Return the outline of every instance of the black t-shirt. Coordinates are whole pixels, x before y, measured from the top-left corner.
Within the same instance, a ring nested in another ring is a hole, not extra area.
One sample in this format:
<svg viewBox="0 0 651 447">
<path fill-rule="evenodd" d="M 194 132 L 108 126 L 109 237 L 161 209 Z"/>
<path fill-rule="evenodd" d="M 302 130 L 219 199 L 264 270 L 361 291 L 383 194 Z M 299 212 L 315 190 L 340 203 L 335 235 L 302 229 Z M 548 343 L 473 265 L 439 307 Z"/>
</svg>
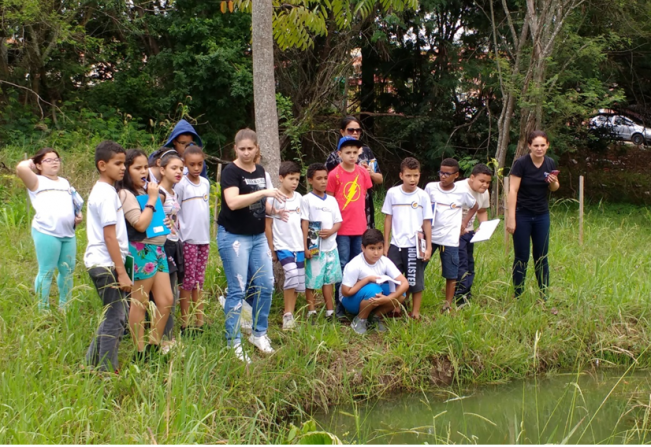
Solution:
<svg viewBox="0 0 651 447">
<path fill-rule="evenodd" d="M 516 160 L 509 174 L 522 178 L 517 197 L 516 209 L 528 211 L 535 214 L 544 214 L 548 212 L 549 186 L 546 180 L 547 177 L 556 167 L 554 160 L 545 156 L 542 164 L 538 169 L 534 164 L 530 155 L 525 155 Z"/>
<path fill-rule="evenodd" d="M 266 198 L 263 198 L 247 207 L 237 210 L 232 210 L 229 208 L 226 200 L 222 198 L 221 209 L 218 218 L 218 225 L 223 226 L 229 233 L 247 235 L 255 235 L 264 233 L 265 229 L 265 210 Z M 261 166 L 257 164 L 254 172 L 248 172 L 240 168 L 233 163 L 229 163 L 222 173 L 220 184 L 223 197 L 223 192 L 230 187 L 238 187 L 240 195 L 252 193 L 266 188 L 265 169 Z"/>
</svg>

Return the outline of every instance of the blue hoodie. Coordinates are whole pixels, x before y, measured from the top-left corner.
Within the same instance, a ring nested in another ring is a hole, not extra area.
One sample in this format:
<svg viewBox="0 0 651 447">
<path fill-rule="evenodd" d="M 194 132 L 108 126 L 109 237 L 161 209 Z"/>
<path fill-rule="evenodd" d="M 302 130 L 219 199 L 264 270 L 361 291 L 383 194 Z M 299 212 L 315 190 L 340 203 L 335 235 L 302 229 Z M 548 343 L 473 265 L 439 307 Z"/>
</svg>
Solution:
<svg viewBox="0 0 651 447">
<path fill-rule="evenodd" d="M 194 136 L 193 141 L 202 148 L 203 144 L 201 137 L 197 133 L 192 125 L 188 121 L 181 119 L 175 126 L 168 140 L 164 146 L 166 147 L 173 148 L 173 142 L 176 138 L 182 134 L 190 133 Z M 203 168 L 200 175 L 208 180 L 207 170 L 207 166 L 204 160 Z"/>
</svg>

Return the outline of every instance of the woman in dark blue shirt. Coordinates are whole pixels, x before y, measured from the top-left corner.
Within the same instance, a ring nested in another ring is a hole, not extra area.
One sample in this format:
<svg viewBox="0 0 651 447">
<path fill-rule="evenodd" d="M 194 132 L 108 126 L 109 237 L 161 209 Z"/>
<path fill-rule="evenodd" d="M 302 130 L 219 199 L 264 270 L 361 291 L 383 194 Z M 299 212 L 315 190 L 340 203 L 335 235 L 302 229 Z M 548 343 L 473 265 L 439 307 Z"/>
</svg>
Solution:
<svg viewBox="0 0 651 447">
<path fill-rule="evenodd" d="M 536 276 L 543 300 L 547 300 L 547 291 L 549 284 L 549 272 L 548 257 L 550 222 L 548 202 L 550 191 L 557 191 L 560 187 L 555 161 L 546 155 L 549 145 L 549 140 L 545 132 L 535 131 L 529 134 L 527 141 L 530 153 L 516 160 L 510 172 L 510 186 L 508 197 L 507 231 L 513 235 L 514 250 L 513 279 L 515 297 L 519 298 L 523 292 L 527 266 L 530 254 L 530 239 L 533 250 Z"/>
</svg>

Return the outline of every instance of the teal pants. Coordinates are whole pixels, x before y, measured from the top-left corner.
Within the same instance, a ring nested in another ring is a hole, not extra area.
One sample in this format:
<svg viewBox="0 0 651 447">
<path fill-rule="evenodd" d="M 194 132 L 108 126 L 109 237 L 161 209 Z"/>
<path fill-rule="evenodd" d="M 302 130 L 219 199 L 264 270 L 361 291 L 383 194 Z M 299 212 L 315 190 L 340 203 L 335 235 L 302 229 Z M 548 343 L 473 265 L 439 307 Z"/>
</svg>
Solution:
<svg viewBox="0 0 651 447">
<path fill-rule="evenodd" d="M 59 302 L 59 307 L 64 308 L 71 296 L 71 292 L 73 284 L 73 275 L 76 259 L 76 237 L 56 237 L 42 233 L 32 228 L 32 236 L 34 241 L 39 268 L 37 276 L 35 280 L 35 288 L 39 301 L 39 310 L 49 309 L 49 297 L 54 271 L 58 269 L 57 283 L 60 295 Z"/>
</svg>

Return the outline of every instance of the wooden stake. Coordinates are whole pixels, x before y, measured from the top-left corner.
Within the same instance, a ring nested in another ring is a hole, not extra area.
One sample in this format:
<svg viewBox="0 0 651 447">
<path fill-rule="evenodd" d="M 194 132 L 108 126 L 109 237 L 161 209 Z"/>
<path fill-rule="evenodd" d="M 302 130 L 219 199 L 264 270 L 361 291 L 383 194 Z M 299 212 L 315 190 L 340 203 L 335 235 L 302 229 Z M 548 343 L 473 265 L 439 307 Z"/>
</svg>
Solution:
<svg viewBox="0 0 651 447">
<path fill-rule="evenodd" d="M 213 221 L 212 226 L 212 232 L 213 240 L 217 235 L 217 222 L 219 210 L 219 196 L 216 196 L 214 211 Z M 216 178 L 216 184 L 218 185 L 220 184 L 222 168 L 222 163 L 218 163 L 217 167 Z"/>
<path fill-rule="evenodd" d="M 503 198 L 504 216 L 504 233 L 505 251 L 505 255 L 508 256 L 509 254 L 509 234 L 507 230 L 507 226 L 506 223 L 508 219 L 508 203 L 509 181 L 509 177 L 505 175 L 504 180 Z"/>
<path fill-rule="evenodd" d="M 28 225 L 31 225 L 31 211 L 29 195 L 29 190 L 26 190 L 26 213 L 28 218 L 27 221 Z M 28 159 L 27 153 L 24 153 L 24 160 Z"/>
<path fill-rule="evenodd" d="M 579 243 L 582 247 L 584 239 L 584 176 L 580 176 L 579 179 Z"/>
</svg>

